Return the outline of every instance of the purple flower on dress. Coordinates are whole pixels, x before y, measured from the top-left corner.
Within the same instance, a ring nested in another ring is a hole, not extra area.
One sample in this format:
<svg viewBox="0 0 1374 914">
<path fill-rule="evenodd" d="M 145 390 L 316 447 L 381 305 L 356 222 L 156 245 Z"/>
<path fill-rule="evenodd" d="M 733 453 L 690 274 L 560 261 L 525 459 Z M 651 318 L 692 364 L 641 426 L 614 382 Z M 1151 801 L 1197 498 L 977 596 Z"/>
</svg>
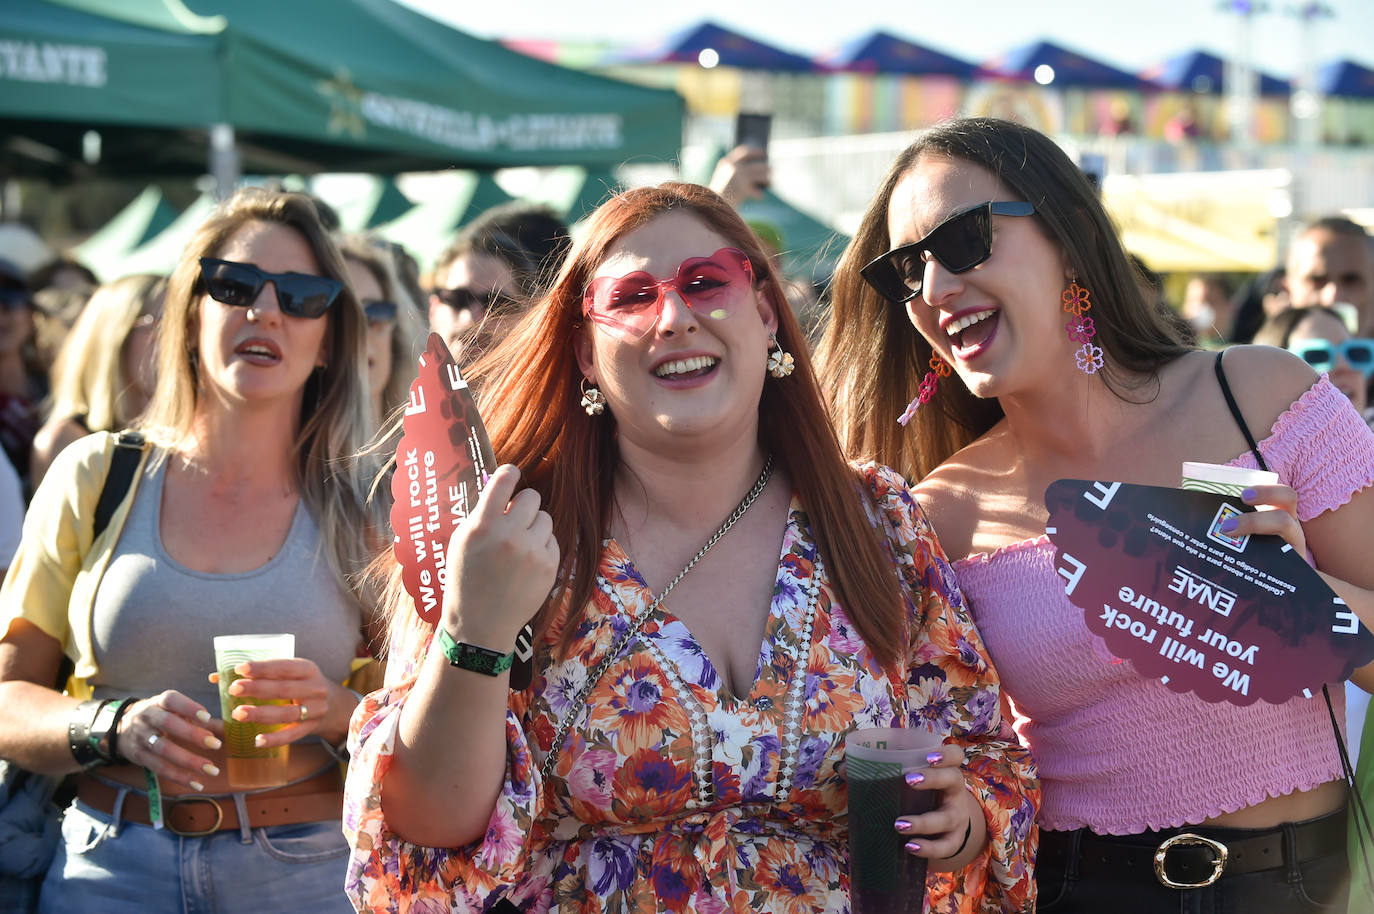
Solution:
<svg viewBox="0 0 1374 914">
<path fill-rule="evenodd" d="M 924 726 L 936 733 L 949 733 L 955 718 L 955 703 L 949 694 L 947 684 L 944 680 L 926 679 L 922 678 L 917 684 L 917 692 L 925 694 L 925 704 L 911 708 L 915 725 Z"/>
<path fill-rule="evenodd" d="M 831 746 L 830 739 L 812 736 L 803 739 L 798 748 L 797 764 L 793 782 L 794 788 L 808 789 L 813 785 L 817 771 L 824 761 Z"/>
<path fill-rule="evenodd" d="M 966 703 L 970 719 L 969 729 L 973 732 L 978 733 L 991 732 L 993 718 L 997 711 L 997 701 L 993 693 L 989 690 L 976 690 Z"/>
<path fill-rule="evenodd" d="M 718 688 L 719 679 L 699 643 L 678 623 L 673 623 L 673 631 L 663 649 L 672 662 L 676 663 L 684 681 L 713 691 Z"/>
<path fill-rule="evenodd" d="M 743 784 L 741 790 L 742 798 L 748 800 L 769 799 L 770 787 L 772 782 L 770 776 L 774 767 L 773 761 L 780 753 L 780 741 L 775 732 L 762 735 L 751 743 L 755 751 L 752 757 L 748 758 L 741 774 Z"/>
<path fill-rule="evenodd" d="M 588 875 L 596 894 L 604 898 L 612 893 L 625 890 L 632 884 L 635 874 L 635 853 L 626 844 L 604 837 L 593 841 L 588 863 Z"/>
<path fill-rule="evenodd" d="M 662 693 L 657 683 L 647 680 L 638 680 L 628 686 L 626 693 L 627 708 L 632 712 L 639 714 L 644 714 L 652 711 L 662 702 Z"/>
</svg>

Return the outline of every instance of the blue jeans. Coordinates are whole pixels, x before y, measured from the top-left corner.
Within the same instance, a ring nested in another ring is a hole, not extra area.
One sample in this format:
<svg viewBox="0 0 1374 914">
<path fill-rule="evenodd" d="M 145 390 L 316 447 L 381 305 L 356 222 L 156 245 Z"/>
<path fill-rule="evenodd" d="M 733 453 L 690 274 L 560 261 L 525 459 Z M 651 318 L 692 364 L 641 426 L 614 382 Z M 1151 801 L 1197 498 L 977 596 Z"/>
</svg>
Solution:
<svg viewBox="0 0 1374 914">
<path fill-rule="evenodd" d="M 271 914 L 275 912 L 351 913 L 353 909 L 342 891 L 348 848 L 338 820 L 253 829 L 245 835 L 233 829 L 202 837 L 181 837 L 169 831 L 121 821 L 77 802 L 68 807 L 62 825 L 62 842 L 41 888 L 38 914 L 158 914 Z"/>
</svg>

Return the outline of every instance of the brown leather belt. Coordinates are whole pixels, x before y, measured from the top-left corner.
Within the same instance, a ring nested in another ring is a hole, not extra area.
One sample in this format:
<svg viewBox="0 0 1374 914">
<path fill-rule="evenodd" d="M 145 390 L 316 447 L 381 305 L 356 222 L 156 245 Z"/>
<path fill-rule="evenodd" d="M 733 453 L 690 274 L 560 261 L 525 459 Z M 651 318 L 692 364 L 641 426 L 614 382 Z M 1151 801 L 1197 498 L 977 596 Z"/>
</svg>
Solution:
<svg viewBox="0 0 1374 914">
<path fill-rule="evenodd" d="M 341 818 L 343 800 L 341 778 L 336 768 L 304 781 L 265 792 L 242 795 L 250 828 L 266 827 L 328 820 Z M 163 796 L 164 825 L 173 833 L 184 836 L 202 836 L 225 830 L 239 829 L 240 823 L 233 796 L 225 794 L 210 796 L 188 793 Z M 87 775 L 79 778 L 77 797 L 83 804 L 112 816 L 121 789 Z M 121 820 L 143 825 L 151 825 L 147 796 L 130 788 L 125 794 L 120 814 Z"/>
</svg>

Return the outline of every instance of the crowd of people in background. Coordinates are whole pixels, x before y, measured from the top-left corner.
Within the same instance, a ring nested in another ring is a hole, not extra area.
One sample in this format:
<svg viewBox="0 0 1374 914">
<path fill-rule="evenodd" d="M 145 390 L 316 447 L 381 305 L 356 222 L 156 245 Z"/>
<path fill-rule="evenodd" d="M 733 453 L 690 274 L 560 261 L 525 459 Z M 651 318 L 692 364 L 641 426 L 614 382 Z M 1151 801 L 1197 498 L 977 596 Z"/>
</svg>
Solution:
<svg viewBox="0 0 1374 914">
<path fill-rule="evenodd" d="M 742 221 L 732 207 L 768 185 L 767 161 L 743 146 L 723 158 L 709 184 L 617 190 L 576 230 L 547 207 L 518 202 L 490 209 L 463 228 L 424 274 L 404 248 L 369 234 L 344 235 L 324 201 L 279 189 L 243 188 L 202 224 L 170 275 L 97 276 L 65 254 L 26 268 L 0 232 L 0 732 L 0 758 L 69 781 L 74 792 L 36 911 L 502 910 L 838 911 L 847 905 L 843 734 L 858 725 L 931 726 L 947 744 L 920 788 L 940 793 L 935 811 L 892 826 L 931 867 L 931 912 L 1029 912 L 1175 910 L 1181 890 L 1160 885 L 1148 857 L 1185 829 L 1240 846 L 1279 833 L 1279 859 L 1208 887 L 1225 911 L 1346 910 L 1371 911 L 1329 725 L 1317 704 L 1206 706 L 1110 663 L 1065 596 L 1045 531 L 1044 487 L 1062 477 L 1176 485 L 1180 459 L 1270 467 L 1281 483 L 1252 493 L 1242 532 L 1275 534 L 1309 555 L 1347 603 L 1374 621 L 1365 551 L 1374 495 L 1374 240 L 1358 223 L 1334 214 L 1305 224 L 1274 269 L 1245 279 L 1199 272 L 1168 302 L 1163 279 L 1123 248 L 1091 182 L 1047 137 L 1006 121 L 957 119 L 926 132 L 894 162 L 819 302 L 781 273 L 783 239 Z M 440 334 L 474 388 L 503 466 L 448 550 L 449 584 L 438 624 L 418 619 L 391 560 L 386 454 L 429 332 Z M 279 701 L 248 712 L 295 748 L 287 786 L 246 792 L 229 788 L 208 643 L 227 623 L 235 630 L 296 632 L 295 659 L 252 665 L 235 689 Z M 528 686 L 458 668 L 454 641 L 505 654 L 532 617 L 537 657 Z M 1374 803 L 1374 723 L 1365 726 L 1362 670 L 1344 708 L 1360 792 Z M 155 830 L 144 770 L 159 776 L 176 828 Z M 1092 293 L 1091 322 L 1063 326 L 1069 288 Z M 137 455 L 127 491 L 106 494 L 124 451 Z M 1191 721 L 1176 733 L 1136 726 L 1141 719 Z"/>
</svg>

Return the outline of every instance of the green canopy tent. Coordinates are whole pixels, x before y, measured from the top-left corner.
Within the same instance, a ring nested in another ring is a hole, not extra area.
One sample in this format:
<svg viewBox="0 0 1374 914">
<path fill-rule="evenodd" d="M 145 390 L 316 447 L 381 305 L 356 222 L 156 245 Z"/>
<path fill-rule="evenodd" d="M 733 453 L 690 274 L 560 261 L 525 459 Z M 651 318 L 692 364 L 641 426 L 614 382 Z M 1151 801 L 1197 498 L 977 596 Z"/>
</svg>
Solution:
<svg viewBox="0 0 1374 914">
<path fill-rule="evenodd" d="M 778 231 L 784 271 L 791 277 L 806 277 L 818 282 L 828 279 L 850 238 L 816 219 L 777 195 L 771 190 L 767 190 L 762 199 L 743 201 L 736 207 L 741 216 L 752 224 L 762 223 Z"/>
<path fill-rule="evenodd" d="M 157 236 L 177 218 L 178 210 L 165 199 L 160 188 L 150 185 L 100 229 L 70 252 L 76 259 L 91 268 L 102 280 L 125 274 L 124 262 L 130 252 Z"/>
<path fill-rule="evenodd" d="M 188 241 L 213 210 L 217 203 L 211 194 L 202 194 L 170 224 L 154 237 L 127 254 L 109 274 L 101 274 L 102 279 L 107 281 L 135 273 L 155 273 L 169 275 L 177 264 Z"/>
<path fill-rule="evenodd" d="M 333 190 L 340 182 L 327 180 L 337 176 L 323 176 L 310 182 L 310 191 L 334 209 L 339 218 L 341 230 L 346 233 L 362 232 L 394 220 L 413 208 L 415 203 L 402 192 L 392 178 L 372 175 L 352 175 L 349 183 L 353 185 L 351 193 L 346 194 Z"/>
<path fill-rule="evenodd" d="M 422 271 L 429 270 L 438 256 L 453 239 L 461 227 L 487 209 L 514 200 L 494 179 L 489 172 L 455 172 L 442 175 L 441 183 L 427 194 L 424 200 L 396 219 L 376 227 L 376 233 L 386 239 L 401 245 L 416 259 Z"/>
<path fill-rule="evenodd" d="M 571 226 L 584 219 L 623 185 L 612 171 L 607 169 L 589 169 L 577 166 L 564 166 L 550 170 L 529 198 L 548 205 Z"/>
<path fill-rule="evenodd" d="M 340 171 L 386 174 L 455 166 L 471 168 L 574 164 L 605 167 L 636 159 L 667 161 L 679 153 L 684 105 L 678 94 L 557 67 L 463 33 L 388 0 L 7 0 L 0 7 L 0 166 L 11 174 L 78 175 L 94 170 L 123 175 L 204 173 L 211 151 L 251 173 L 274 174 Z"/>
</svg>

